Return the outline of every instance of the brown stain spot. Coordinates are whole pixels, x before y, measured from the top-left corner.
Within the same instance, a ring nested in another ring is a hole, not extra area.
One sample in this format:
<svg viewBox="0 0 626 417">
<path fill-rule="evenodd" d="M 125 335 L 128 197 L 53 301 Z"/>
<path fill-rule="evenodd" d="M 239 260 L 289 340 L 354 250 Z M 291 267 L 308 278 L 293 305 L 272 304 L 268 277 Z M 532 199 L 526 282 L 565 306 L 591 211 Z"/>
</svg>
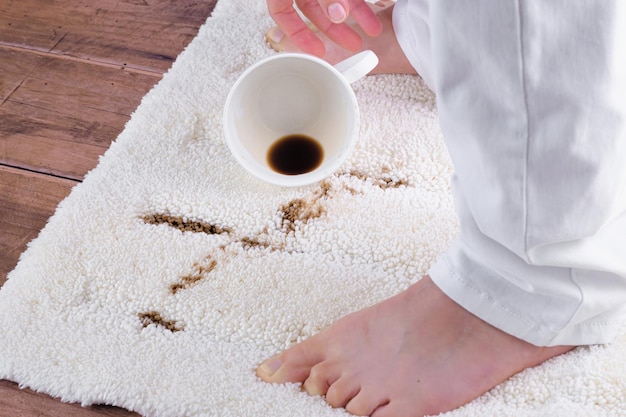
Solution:
<svg viewBox="0 0 626 417">
<path fill-rule="evenodd" d="M 319 204 L 319 200 L 316 198 L 312 200 L 295 199 L 280 207 L 279 211 L 282 215 L 282 221 L 281 219 L 282 226 L 288 233 L 295 231 L 298 223 L 306 224 L 311 219 L 319 218 L 325 211 L 323 207 Z"/>
<path fill-rule="evenodd" d="M 399 188 L 403 186 L 408 186 L 409 182 L 405 179 L 400 179 L 394 178 L 389 175 L 383 175 L 387 174 L 391 171 L 388 167 L 383 167 L 382 171 L 382 175 L 379 177 L 371 177 L 363 173 L 354 170 L 349 172 L 349 175 L 358 179 L 362 181 L 367 181 L 372 183 L 372 185 L 376 186 L 384 190 L 389 189 Z"/>
<path fill-rule="evenodd" d="M 331 183 L 327 180 L 325 180 L 320 183 L 320 189 L 318 192 L 320 198 L 323 198 L 328 196 L 332 188 L 332 187 Z"/>
<path fill-rule="evenodd" d="M 152 324 L 156 325 L 156 326 L 165 328 L 173 333 L 184 330 L 184 326 L 179 325 L 175 320 L 168 320 L 162 317 L 160 313 L 156 311 L 150 311 L 146 312 L 142 312 L 138 313 L 138 317 L 142 324 L 143 328 L 145 328 Z"/>
<path fill-rule="evenodd" d="M 243 237 L 240 241 L 244 249 L 265 248 L 269 248 L 272 246 L 270 243 L 261 241 L 257 238 L 245 237 Z M 271 248 L 274 249 L 276 248 Z"/>
<path fill-rule="evenodd" d="M 405 179 L 404 179 L 383 178 L 379 179 L 379 183 L 376 185 L 383 189 L 399 188 L 403 186 L 407 186 L 409 182 Z"/>
<path fill-rule="evenodd" d="M 351 187 L 344 185 L 343 189 L 344 188 L 347 191 L 353 196 L 358 194 L 357 190 Z"/>
<path fill-rule="evenodd" d="M 204 263 L 195 263 L 192 268 L 192 272 L 184 276 L 180 277 L 179 281 L 174 283 L 170 285 L 170 291 L 172 295 L 178 294 L 176 293 L 181 290 L 186 289 L 194 285 L 201 280 L 214 269 L 217 265 L 217 261 L 208 258 L 204 260 Z"/>
<path fill-rule="evenodd" d="M 295 231 L 298 224 L 306 224 L 309 220 L 321 217 L 326 212 L 320 200 L 328 197 L 332 189 L 332 185 L 329 181 L 325 180 L 320 183 L 320 187 L 308 198 L 301 198 L 295 199 L 283 205 L 278 209 L 281 216 L 281 226 L 287 233 Z"/>
<path fill-rule="evenodd" d="M 143 216 L 142 219 L 146 224 L 159 225 L 164 224 L 177 229 L 183 232 L 204 233 L 213 235 L 216 234 L 231 233 L 233 229 L 203 222 L 190 220 L 181 216 L 174 216 L 167 214 L 155 213 Z"/>
</svg>

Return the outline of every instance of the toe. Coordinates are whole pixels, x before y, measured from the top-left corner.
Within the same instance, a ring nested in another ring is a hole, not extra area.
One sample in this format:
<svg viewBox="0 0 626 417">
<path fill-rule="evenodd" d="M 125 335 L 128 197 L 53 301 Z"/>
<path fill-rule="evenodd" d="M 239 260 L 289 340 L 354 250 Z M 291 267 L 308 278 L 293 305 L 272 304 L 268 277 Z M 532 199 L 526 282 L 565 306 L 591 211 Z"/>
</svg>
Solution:
<svg viewBox="0 0 626 417">
<path fill-rule="evenodd" d="M 416 417 L 440 415 L 446 408 L 440 409 L 425 407 L 423 403 L 410 401 L 411 400 L 398 400 L 396 401 L 391 401 L 378 407 L 372 411 L 370 417 L 391 417 L 404 416 L 409 417 L 413 416 Z"/>
<path fill-rule="evenodd" d="M 323 352 L 317 345 L 314 340 L 316 338 L 312 338 L 287 350 L 282 353 L 267 360 L 260 365 L 256 371 L 256 375 L 265 381 L 274 383 L 297 382 L 304 382 L 309 376 L 312 367 L 323 361 Z"/>
<path fill-rule="evenodd" d="M 256 375 L 262 379 L 269 382 L 284 382 L 282 381 L 274 381 L 278 376 L 277 374 L 283 363 L 282 355 L 277 355 L 263 362 L 256 370 Z"/>
<path fill-rule="evenodd" d="M 370 416 L 376 410 L 382 407 L 386 407 L 389 402 L 388 398 L 381 397 L 374 392 L 363 389 L 346 404 L 345 408 L 350 413 L 359 416 Z"/>
<path fill-rule="evenodd" d="M 330 362 L 322 362 L 311 367 L 309 374 L 303 385 L 303 389 L 310 395 L 326 395 L 329 388 L 340 376 L 339 369 Z"/>
<path fill-rule="evenodd" d="M 331 384 L 326 393 L 326 400 L 332 407 L 339 408 L 344 407 L 360 392 L 360 386 L 354 378 L 341 377 L 338 380 Z"/>
</svg>

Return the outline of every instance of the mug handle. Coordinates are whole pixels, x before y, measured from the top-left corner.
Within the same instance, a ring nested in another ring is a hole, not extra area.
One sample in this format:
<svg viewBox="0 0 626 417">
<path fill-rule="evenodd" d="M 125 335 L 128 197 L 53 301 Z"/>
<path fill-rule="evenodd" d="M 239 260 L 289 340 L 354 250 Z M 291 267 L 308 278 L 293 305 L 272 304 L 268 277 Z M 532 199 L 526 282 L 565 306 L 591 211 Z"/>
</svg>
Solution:
<svg viewBox="0 0 626 417">
<path fill-rule="evenodd" d="M 346 79 L 350 84 L 362 78 L 375 68 L 379 61 L 378 58 L 374 52 L 370 50 L 365 50 L 350 57 L 340 62 L 334 66 Z"/>
</svg>

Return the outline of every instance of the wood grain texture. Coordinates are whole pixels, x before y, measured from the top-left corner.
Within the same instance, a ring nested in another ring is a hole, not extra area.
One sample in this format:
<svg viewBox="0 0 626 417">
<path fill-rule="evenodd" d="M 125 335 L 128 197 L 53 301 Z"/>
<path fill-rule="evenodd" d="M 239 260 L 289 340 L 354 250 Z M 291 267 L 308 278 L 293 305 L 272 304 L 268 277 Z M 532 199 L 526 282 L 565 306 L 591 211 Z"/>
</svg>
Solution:
<svg viewBox="0 0 626 417">
<path fill-rule="evenodd" d="M 6 91 L 0 110 L 0 164 L 48 173 L 78 180 L 97 163 L 97 159 L 117 136 L 147 91 L 160 79 L 160 75 L 150 75 L 129 71 L 122 68 L 95 65 L 88 61 L 81 62 L 51 55 L 37 55 L 35 60 L 32 53 L 23 52 L 29 56 L 28 63 L 18 67 L 13 63 L 19 51 L 0 46 L 0 70 L 7 74 L 7 86 L 0 90 L 0 94 Z"/>
<path fill-rule="evenodd" d="M 0 239 L 0 285 L 4 284 L 7 275 L 16 263 L 20 255 L 26 248 L 27 243 L 38 235 L 40 231 L 54 211 L 59 202 L 69 194 L 76 181 L 0 166 L 0 225 L 2 232 Z"/>
<path fill-rule="evenodd" d="M 217 0 L 196 1 L 192 0 L 1 0 L 0 5 L 0 287 L 29 242 L 37 236 L 58 204 L 97 162 L 99 157 L 119 134 L 144 95 L 155 85 L 213 10 Z M 64 403 L 47 395 L 20 388 L 12 382 L 0 380 L 0 417 L 137 416 L 129 411 L 107 405 L 88 407 Z"/>
<path fill-rule="evenodd" d="M 195 35 L 199 26 L 204 22 L 214 7 L 216 1 L 126 0 L 106 0 L 102 1 L 80 0 L 3 0 L 0 4 L 0 37 L 6 45 L 23 46 L 43 51 L 148 70 L 162 73 L 170 67 L 171 63 Z"/>
<path fill-rule="evenodd" d="M 100 406 L 82 407 L 78 404 L 63 403 L 58 400 L 43 395 L 28 389 L 19 389 L 17 384 L 7 381 L 0 381 L 0 417 L 62 416 L 67 417 L 139 417 L 139 414 L 135 413 L 116 407 L 102 405 Z"/>
</svg>

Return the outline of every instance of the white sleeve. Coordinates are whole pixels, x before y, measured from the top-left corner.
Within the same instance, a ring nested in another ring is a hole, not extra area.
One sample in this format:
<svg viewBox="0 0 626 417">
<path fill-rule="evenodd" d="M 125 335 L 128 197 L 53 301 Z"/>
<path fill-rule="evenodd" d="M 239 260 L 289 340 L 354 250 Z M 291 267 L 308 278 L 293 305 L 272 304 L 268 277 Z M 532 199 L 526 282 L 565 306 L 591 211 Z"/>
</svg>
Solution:
<svg viewBox="0 0 626 417">
<path fill-rule="evenodd" d="M 426 68 L 437 96 L 440 123 L 455 169 L 453 188 L 461 229 L 458 239 L 430 270 L 431 277 L 444 292 L 477 316 L 507 332 L 536 345 L 605 343 L 611 340 L 623 320 L 626 302 L 626 25 L 626 3 L 619 0 L 492 1 L 436 0 L 427 5 L 429 56 L 423 55 L 417 59 Z M 394 16 L 394 25 L 400 34 L 412 31 L 409 16 Z M 404 35 L 400 43 L 404 50 L 421 47 Z"/>
</svg>

